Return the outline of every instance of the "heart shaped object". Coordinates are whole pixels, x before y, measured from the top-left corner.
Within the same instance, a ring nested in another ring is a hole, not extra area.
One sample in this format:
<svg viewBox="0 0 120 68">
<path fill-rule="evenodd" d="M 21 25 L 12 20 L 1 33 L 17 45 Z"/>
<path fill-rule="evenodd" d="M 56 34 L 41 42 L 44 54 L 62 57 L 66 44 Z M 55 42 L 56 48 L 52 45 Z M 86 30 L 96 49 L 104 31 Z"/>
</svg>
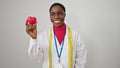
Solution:
<svg viewBox="0 0 120 68">
<path fill-rule="evenodd" d="M 37 18 L 35 17 L 29 16 L 27 19 L 27 23 L 31 24 L 35 24 L 37 22 Z"/>
</svg>

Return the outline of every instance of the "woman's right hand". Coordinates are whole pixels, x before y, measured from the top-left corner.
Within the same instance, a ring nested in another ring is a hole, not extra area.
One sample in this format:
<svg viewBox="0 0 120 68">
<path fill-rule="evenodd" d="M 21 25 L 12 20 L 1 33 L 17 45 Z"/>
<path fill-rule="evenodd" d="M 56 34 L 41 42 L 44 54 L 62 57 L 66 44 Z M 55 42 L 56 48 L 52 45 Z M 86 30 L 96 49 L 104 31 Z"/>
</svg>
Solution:
<svg viewBox="0 0 120 68">
<path fill-rule="evenodd" d="M 33 38 L 31 39 L 36 39 L 37 37 L 37 23 L 33 24 L 29 24 L 26 20 L 26 31 L 28 35 L 31 35 L 29 36 Z"/>
</svg>

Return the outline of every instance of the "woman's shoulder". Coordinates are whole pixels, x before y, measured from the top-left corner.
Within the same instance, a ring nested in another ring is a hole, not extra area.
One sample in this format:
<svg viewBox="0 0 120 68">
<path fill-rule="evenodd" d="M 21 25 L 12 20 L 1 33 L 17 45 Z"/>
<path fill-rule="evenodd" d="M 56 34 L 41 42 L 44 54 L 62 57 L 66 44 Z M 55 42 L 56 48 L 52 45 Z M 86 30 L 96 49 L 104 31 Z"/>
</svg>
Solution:
<svg viewBox="0 0 120 68">
<path fill-rule="evenodd" d="M 38 35 L 38 39 L 39 37 L 42 38 L 46 38 L 50 35 L 49 34 L 50 29 L 46 29 L 48 30 L 41 31 Z"/>
</svg>

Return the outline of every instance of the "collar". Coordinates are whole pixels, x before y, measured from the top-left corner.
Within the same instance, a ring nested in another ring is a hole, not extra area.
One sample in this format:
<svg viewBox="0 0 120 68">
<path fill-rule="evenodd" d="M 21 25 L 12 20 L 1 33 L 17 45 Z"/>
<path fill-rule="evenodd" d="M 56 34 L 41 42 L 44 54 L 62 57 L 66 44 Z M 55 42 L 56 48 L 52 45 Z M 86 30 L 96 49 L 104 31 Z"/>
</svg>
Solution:
<svg viewBox="0 0 120 68">
<path fill-rule="evenodd" d="M 53 28 L 55 31 L 64 30 L 66 28 L 66 24 L 64 23 L 60 26 L 53 26 Z"/>
</svg>

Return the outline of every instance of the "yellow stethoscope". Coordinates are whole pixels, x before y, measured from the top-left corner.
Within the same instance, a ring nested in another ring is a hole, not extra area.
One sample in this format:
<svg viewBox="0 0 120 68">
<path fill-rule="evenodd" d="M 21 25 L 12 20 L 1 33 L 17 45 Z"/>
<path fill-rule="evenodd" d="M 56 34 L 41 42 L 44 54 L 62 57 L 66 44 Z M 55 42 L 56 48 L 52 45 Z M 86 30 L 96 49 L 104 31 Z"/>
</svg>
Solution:
<svg viewBox="0 0 120 68">
<path fill-rule="evenodd" d="M 68 59 L 69 62 L 68 66 L 69 64 L 69 68 L 72 68 L 73 66 L 73 40 L 72 33 L 70 27 L 68 27 L 68 57 L 69 61 Z M 52 68 L 52 50 L 51 52 L 52 48 L 52 29 L 50 29 L 50 33 L 49 46 L 49 51 L 48 49 L 49 57 L 49 68 Z"/>
</svg>

